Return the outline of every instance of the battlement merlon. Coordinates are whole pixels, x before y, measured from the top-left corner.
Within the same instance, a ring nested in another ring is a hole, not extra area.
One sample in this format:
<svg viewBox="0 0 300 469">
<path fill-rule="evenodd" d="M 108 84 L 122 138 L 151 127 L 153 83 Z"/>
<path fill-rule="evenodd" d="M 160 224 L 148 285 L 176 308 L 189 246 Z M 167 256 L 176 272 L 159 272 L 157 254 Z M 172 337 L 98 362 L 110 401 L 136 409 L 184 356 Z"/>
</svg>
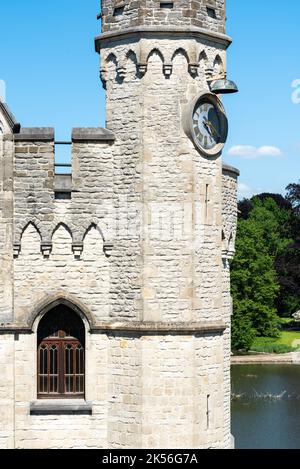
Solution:
<svg viewBox="0 0 300 469">
<path fill-rule="evenodd" d="M 109 142 L 113 143 L 115 141 L 115 137 L 114 133 L 107 129 L 103 128 L 74 128 L 72 132 L 72 143 L 89 142 Z"/>
<path fill-rule="evenodd" d="M 20 195 L 22 199 L 26 193 L 30 192 L 28 209 L 36 210 L 35 202 L 48 200 L 51 205 L 55 193 L 85 192 L 85 184 L 90 185 L 89 179 L 95 178 L 101 171 L 107 174 L 106 167 L 110 166 L 111 156 L 111 147 L 116 139 L 112 131 L 102 128 L 73 128 L 71 142 L 57 142 L 55 138 L 55 128 L 22 128 L 18 134 L 13 135 L 13 162 L 16 193 L 20 189 Z M 56 146 L 62 143 L 64 145 L 69 144 L 71 148 L 71 160 L 58 164 L 56 156 Z M 47 206 L 39 205 L 38 212 L 42 207 L 47 213 Z M 101 192 L 99 187 L 103 187 L 103 181 L 95 191 Z"/>
<path fill-rule="evenodd" d="M 14 138 L 15 142 L 49 142 L 53 141 L 54 143 L 54 128 L 46 127 L 48 128 L 36 128 L 32 127 L 34 128 L 22 128 L 19 133 L 15 134 Z"/>
<path fill-rule="evenodd" d="M 113 132 L 103 128 L 74 128 L 72 131 L 72 143 L 94 141 L 113 142 L 115 139 Z M 14 140 L 18 142 L 51 142 L 55 143 L 55 133 L 54 128 L 50 128 L 22 128 L 20 132 L 14 136 Z"/>
</svg>

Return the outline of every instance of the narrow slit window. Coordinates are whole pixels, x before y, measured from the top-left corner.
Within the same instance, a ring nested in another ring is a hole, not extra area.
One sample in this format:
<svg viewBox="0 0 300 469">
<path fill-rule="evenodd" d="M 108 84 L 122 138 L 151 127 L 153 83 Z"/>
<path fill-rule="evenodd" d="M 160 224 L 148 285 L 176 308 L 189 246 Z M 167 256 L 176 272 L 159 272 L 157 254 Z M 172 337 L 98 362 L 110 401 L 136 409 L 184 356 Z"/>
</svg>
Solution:
<svg viewBox="0 0 300 469">
<path fill-rule="evenodd" d="M 72 193 L 70 192 L 63 192 L 55 191 L 55 200 L 71 200 L 72 198 Z"/>
<path fill-rule="evenodd" d="M 207 430 L 211 429 L 210 428 L 211 422 L 210 423 L 211 415 L 211 408 L 210 395 L 207 395 L 207 413 L 206 411 L 207 419 Z"/>
<path fill-rule="evenodd" d="M 206 184 L 205 202 L 205 219 L 206 223 L 208 219 L 208 211 L 210 199 L 209 196 L 209 184 Z"/>
<path fill-rule="evenodd" d="M 207 8 L 207 13 L 210 18 L 217 19 L 216 10 L 214 8 L 208 7 Z"/>
<path fill-rule="evenodd" d="M 163 9 L 173 9 L 174 7 L 174 2 L 160 2 L 160 8 Z"/>
<path fill-rule="evenodd" d="M 113 12 L 113 16 L 116 17 L 122 16 L 124 12 L 125 6 L 126 5 L 122 5 L 122 6 L 115 7 Z"/>
</svg>

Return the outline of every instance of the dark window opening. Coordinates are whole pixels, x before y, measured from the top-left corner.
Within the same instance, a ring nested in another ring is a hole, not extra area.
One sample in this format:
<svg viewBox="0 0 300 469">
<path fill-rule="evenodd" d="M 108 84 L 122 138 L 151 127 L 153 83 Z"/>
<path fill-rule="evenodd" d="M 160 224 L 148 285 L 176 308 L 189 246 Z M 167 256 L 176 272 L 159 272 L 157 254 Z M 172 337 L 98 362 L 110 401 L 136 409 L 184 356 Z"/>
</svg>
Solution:
<svg viewBox="0 0 300 469">
<path fill-rule="evenodd" d="M 115 17 L 123 15 L 125 7 L 125 5 L 121 6 L 114 8 L 113 15 Z"/>
<path fill-rule="evenodd" d="M 173 9 L 174 5 L 174 2 L 160 2 L 160 8 L 169 9 Z"/>
<path fill-rule="evenodd" d="M 71 192 L 55 192 L 55 200 L 71 200 L 72 196 Z"/>
<path fill-rule="evenodd" d="M 207 10 L 208 16 L 214 19 L 217 19 L 216 10 L 214 8 L 208 7 L 207 6 Z"/>
<path fill-rule="evenodd" d="M 61 305 L 48 312 L 41 320 L 38 329 L 38 355 L 37 359 L 38 369 L 38 398 L 84 398 L 85 390 L 85 332 L 84 325 L 79 316 L 67 307 Z"/>
</svg>

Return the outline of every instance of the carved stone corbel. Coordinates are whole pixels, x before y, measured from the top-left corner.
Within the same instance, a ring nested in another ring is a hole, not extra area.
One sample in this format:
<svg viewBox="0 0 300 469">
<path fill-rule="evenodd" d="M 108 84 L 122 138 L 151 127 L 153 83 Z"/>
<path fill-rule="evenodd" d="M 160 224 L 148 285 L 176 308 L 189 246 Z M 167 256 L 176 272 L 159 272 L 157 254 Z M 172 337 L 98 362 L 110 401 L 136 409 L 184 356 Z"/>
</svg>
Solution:
<svg viewBox="0 0 300 469">
<path fill-rule="evenodd" d="M 104 89 L 106 90 L 107 86 L 107 69 L 103 67 L 100 70 L 100 78 Z"/>
<path fill-rule="evenodd" d="M 199 64 L 195 63 L 189 63 L 188 69 L 190 74 L 194 77 L 198 75 Z"/>
<path fill-rule="evenodd" d="M 231 264 L 233 260 L 235 255 L 235 251 L 233 250 L 229 250 L 227 256 L 228 259 L 230 264 Z"/>
<path fill-rule="evenodd" d="M 52 242 L 43 242 L 41 245 L 41 251 L 43 255 L 44 258 L 47 259 L 49 258 L 52 250 Z"/>
<path fill-rule="evenodd" d="M 126 76 L 126 67 L 123 65 L 121 65 L 117 67 L 117 75 L 120 79 L 124 80 L 124 79 Z"/>
<path fill-rule="evenodd" d="M 19 243 L 14 243 L 13 248 L 13 256 L 14 258 L 18 258 L 20 254 L 21 250 L 21 244 Z"/>
<path fill-rule="evenodd" d="M 103 245 L 104 252 L 107 257 L 111 257 L 113 249 L 114 246 L 112 242 L 104 242 L 104 247 Z"/>
<path fill-rule="evenodd" d="M 211 82 L 213 80 L 212 76 L 213 78 L 213 72 L 214 72 L 213 68 L 206 68 L 205 72 L 206 76 L 207 82 Z"/>
<path fill-rule="evenodd" d="M 83 243 L 73 243 L 72 246 L 72 250 L 74 254 L 75 259 L 76 259 L 80 260 L 83 252 Z"/>
<path fill-rule="evenodd" d="M 166 78 L 170 78 L 171 74 L 172 74 L 173 64 L 171 63 L 165 63 L 163 66 L 163 72 Z"/>
<path fill-rule="evenodd" d="M 146 74 L 147 70 L 147 63 L 139 63 L 138 66 L 138 70 L 141 76 L 144 76 Z"/>
</svg>

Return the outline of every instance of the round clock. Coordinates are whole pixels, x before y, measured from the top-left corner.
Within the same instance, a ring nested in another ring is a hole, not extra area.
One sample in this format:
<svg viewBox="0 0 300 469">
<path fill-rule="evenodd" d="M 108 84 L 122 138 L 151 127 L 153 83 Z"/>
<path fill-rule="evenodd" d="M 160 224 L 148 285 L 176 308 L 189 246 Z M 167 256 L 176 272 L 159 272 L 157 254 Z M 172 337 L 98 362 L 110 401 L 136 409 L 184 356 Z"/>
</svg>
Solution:
<svg viewBox="0 0 300 469">
<path fill-rule="evenodd" d="M 185 127 L 189 136 L 191 137 L 195 145 L 204 156 L 210 156 L 210 157 L 219 155 L 223 149 L 228 135 L 228 122 L 224 108 L 220 100 L 215 94 L 205 91 L 192 102 L 185 119 Z"/>
</svg>

